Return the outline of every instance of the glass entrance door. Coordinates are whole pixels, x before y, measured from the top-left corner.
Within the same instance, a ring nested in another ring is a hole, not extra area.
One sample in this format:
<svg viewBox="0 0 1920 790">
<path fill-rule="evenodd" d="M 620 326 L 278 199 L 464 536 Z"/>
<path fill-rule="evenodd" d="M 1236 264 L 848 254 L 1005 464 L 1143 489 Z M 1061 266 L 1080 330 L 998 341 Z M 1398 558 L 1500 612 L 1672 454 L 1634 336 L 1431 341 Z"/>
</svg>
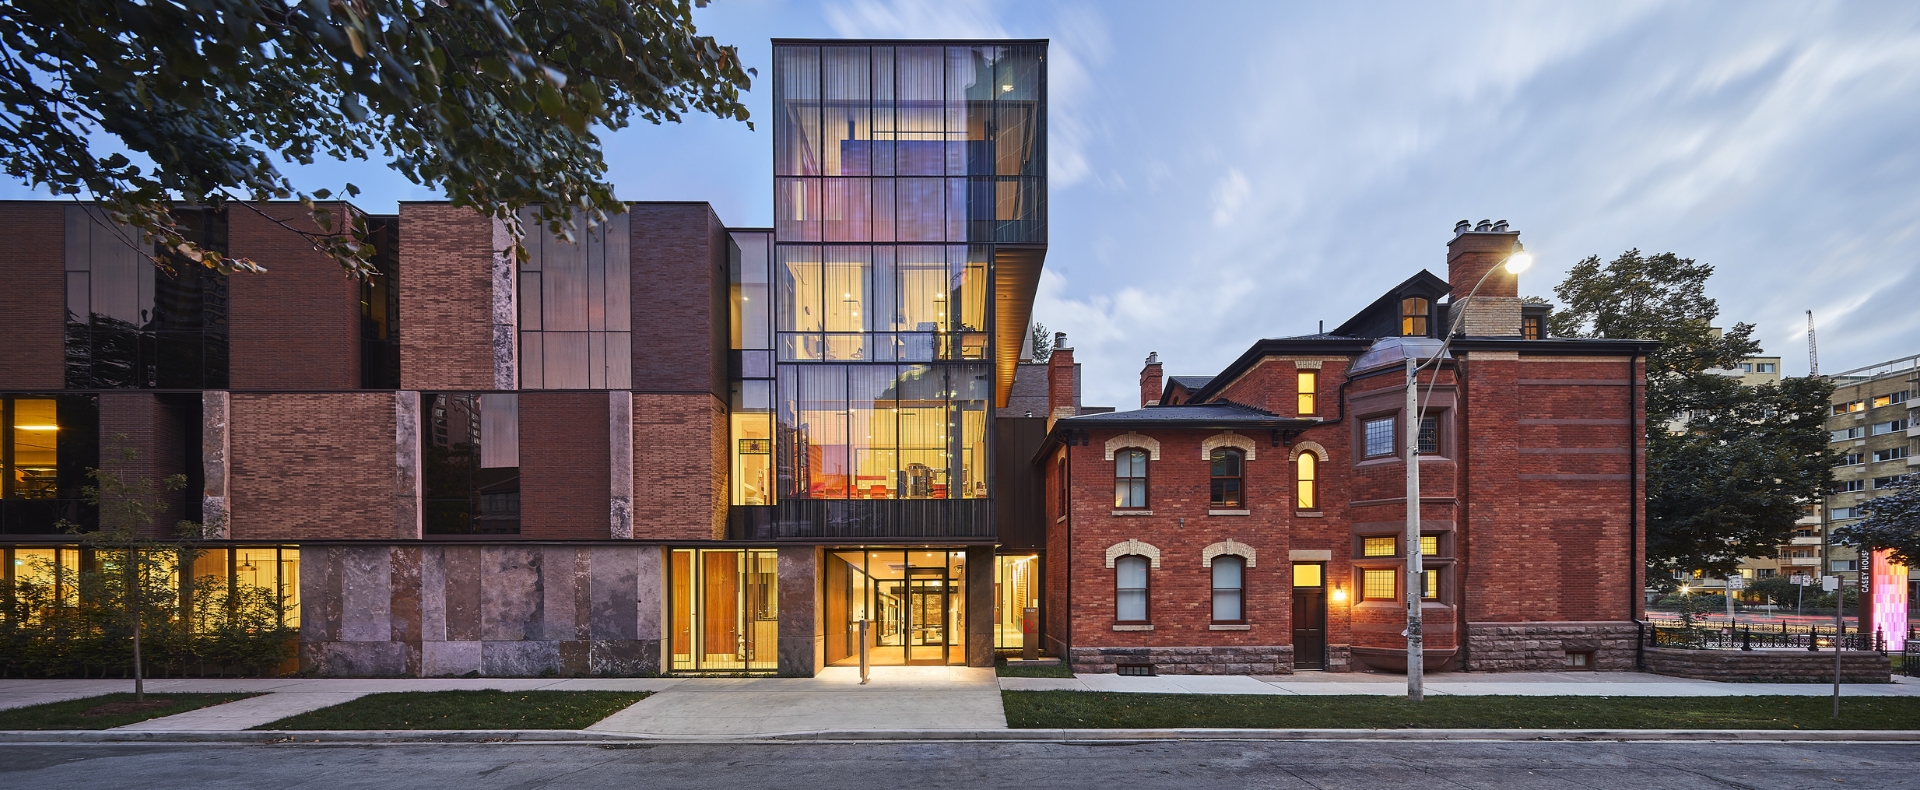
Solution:
<svg viewBox="0 0 1920 790">
<path fill-rule="evenodd" d="M 827 624 L 826 659 L 831 666 L 858 665 L 860 621 L 867 621 L 868 659 L 873 666 L 962 664 L 966 662 L 965 551 L 936 549 L 888 550 L 849 549 L 829 551 L 822 581 Z"/>
<path fill-rule="evenodd" d="M 948 590 L 945 584 L 944 569 L 916 569 L 920 573 L 931 570 L 939 573 L 940 578 L 914 578 L 909 581 L 909 632 L 907 664 L 939 665 L 947 663 L 947 602 Z"/>
</svg>

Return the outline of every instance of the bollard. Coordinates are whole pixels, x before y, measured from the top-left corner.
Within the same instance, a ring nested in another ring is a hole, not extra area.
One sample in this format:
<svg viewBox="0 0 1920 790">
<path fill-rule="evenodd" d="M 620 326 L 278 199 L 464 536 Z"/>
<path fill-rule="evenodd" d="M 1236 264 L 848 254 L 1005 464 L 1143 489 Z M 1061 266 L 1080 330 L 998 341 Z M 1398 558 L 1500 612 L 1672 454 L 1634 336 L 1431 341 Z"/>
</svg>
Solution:
<svg viewBox="0 0 1920 790">
<path fill-rule="evenodd" d="M 859 664 L 860 684 L 865 686 L 869 681 L 868 620 L 863 619 L 859 621 Z"/>
<path fill-rule="evenodd" d="M 1753 650 L 1751 643 L 1751 631 L 1750 626 L 1743 628 L 1742 634 L 1742 650 L 1749 651 Z"/>
</svg>

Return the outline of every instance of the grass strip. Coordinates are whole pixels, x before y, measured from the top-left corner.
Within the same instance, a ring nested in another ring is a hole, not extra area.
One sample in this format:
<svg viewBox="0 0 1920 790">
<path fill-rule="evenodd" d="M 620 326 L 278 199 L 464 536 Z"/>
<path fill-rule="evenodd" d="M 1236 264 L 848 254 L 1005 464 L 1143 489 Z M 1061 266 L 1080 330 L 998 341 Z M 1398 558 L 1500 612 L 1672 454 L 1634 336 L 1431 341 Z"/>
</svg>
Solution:
<svg viewBox="0 0 1920 790">
<path fill-rule="evenodd" d="M 1830 697 L 1774 696 L 1728 697 L 1435 696 L 1421 703 L 1385 696 L 1308 696 L 1208 695 L 1059 691 L 1005 691 L 1002 699 L 1010 728 L 1124 729 L 1141 728 L 1401 729 L 1405 728 L 1596 729 L 1839 729 L 1888 730 L 1920 729 L 1920 698 L 1874 697 L 1842 699 L 1842 717 L 1832 719 Z"/>
<path fill-rule="evenodd" d="M 1070 667 L 1063 663 L 1051 665 L 1010 665 L 1006 657 L 997 657 L 996 662 L 996 676 L 1001 677 L 1071 678 L 1075 676 Z"/>
<path fill-rule="evenodd" d="M 254 729 L 269 730 L 457 730 L 480 729 L 581 729 L 649 696 L 648 692 L 563 691 L 519 691 L 476 690 L 470 691 L 402 692 L 372 694 L 341 704 L 282 719 Z"/>
<path fill-rule="evenodd" d="M 132 693 L 117 693 L 11 709 L 0 710 L 0 730 L 103 730 L 256 696 L 248 693 L 146 694 L 146 704 L 136 704 Z"/>
</svg>

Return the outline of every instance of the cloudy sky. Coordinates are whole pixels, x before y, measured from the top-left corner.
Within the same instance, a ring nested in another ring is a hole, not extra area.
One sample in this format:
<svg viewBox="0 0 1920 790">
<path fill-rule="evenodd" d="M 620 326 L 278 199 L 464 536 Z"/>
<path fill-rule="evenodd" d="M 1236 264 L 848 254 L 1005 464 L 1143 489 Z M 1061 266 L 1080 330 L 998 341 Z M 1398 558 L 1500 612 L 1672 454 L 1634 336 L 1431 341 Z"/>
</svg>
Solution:
<svg viewBox="0 0 1920 790">
<path fill-rule="evenodd" d="M 1173 374 L 1212 374 L 1259 338 L 1312 332 L 1323 318 L 1330 327 L 1423 266 L 1444 276 L 1444 244 L 1456 219 L 1509 219 L 1539 262 L 1523 279 L 1522 292 L 1546 296 L 1575 260 L 1627 250 L 1670 251 L 1713 264 L 1723 323 L 1750 321 L 1790 375 L 1807 371 L 1804 310 L 1815 311 L 1825 373 L 1920 353 L 1920 4 L 1908 2 L 1253 3 L 1082 2 L 717 0 L 694 14 L 701 31 L 735 45 L 764 78 L 749 97 L 758 128 L 710 119 L 624 130 L 606 138 L 612 180 L 624 200 L 706 199 L 734 226 L 770 225 L 769 37 L 1011 37 L 1051 39 L 1051 245 L 1035 317 L 1068 335 L 1086 369 L 1089 404 L 1132 406 L 1142 357 L 1157 350 Z M 389 212 L 397 200 L 433 197 L 376 164 L 316 166 L 310 188 L 351 180 L 367 190 L 362 207 Z"/>
</svg>

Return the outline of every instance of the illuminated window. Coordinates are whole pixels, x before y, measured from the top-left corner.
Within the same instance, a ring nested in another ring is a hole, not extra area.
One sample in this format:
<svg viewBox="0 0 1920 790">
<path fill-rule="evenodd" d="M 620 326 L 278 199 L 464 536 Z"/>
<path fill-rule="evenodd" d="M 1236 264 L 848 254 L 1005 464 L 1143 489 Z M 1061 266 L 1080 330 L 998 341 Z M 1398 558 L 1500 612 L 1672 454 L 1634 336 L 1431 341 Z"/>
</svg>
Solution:
<svg viewBox="0 0 1920 790">
<path fill-rule="evenodd" d="M 1296 510 L 1312 511 L 1320 509 L 1317 468 L 1319 457 L 1311 452 L 1302 452 L 1296 460 Z"/>
<path fill-rule="evenodd" d="M 1420 550 L 1423 555 L 1428 556 L 1435 556 L 1439 554 L 1439 536 L 1422 536 L 1420 539 Z"/>
<path fill-rule="evenodd" d="M 1429 306 L 1428 299 L 1414 297 L 1401 300 L 1401 335 L 1413 337 L 1428 335 Z"/>
<path fill-rule="evenodd" d="M 1323 581 L 1323 566 L 1316 564 L 1308 564 L 1300 563 L 1292 565 L 1292 586 L 1296 587 L 1315 588 L 1322 586 Z"/>
<path fill-rule="evenodd" d="M 1362 557 L 1391 557 L 1397 555 L 1397 545 L 1395 537 L 1368 537 L 1363 539 L 1362 550 Z"/>
<path fill-rule="evenodd" d="M 1523 339 L 1530 340 L 1539 340 L 1544 336 L 1541 317 L 1537 316 L 1525 316 L 1523 320 L 1522 328 L 1523 332 Z"/>
<path fill-rule="evenodd" d="M 1123 509 L 1143 509 L 1148 507 L 1147 478 L 1147 465 L 1148 455 L 1145 450 L 1130 448 L 1115 453 L 1116 488 L 1114 508 Z"/>
<path fill-rule="evenodd" d="M 1318 370 L 1302 370 L 1297 373 L 1298 391 L 1298 411 L 1300 416 L 1305 417 L 1318 416 L 1317 397 L 1317 390 Z"/>
<path fill-rule="evenodd" d="M 1423 588 L 1422 597 L 1426 599 L 1438 599 L 1439 595 L 1438 570 L 1436 569 L 1423 570 Z"/>
<path fill-rule="evenodd" d="M 1396 600 L 1398 571 L 1391 569 L 1368 569 L 1363 571 L 1362 600 Z"/>
<path fill-rule="evenodd" d="M 1243 454 L 1239 449 L 1222 448 L 1212 451 L 1210 461 L 1210 506 L 1214 508 L 1239 508 L 1244 506 L 1242 493 L 1243 485 Z"/>
</svg>

